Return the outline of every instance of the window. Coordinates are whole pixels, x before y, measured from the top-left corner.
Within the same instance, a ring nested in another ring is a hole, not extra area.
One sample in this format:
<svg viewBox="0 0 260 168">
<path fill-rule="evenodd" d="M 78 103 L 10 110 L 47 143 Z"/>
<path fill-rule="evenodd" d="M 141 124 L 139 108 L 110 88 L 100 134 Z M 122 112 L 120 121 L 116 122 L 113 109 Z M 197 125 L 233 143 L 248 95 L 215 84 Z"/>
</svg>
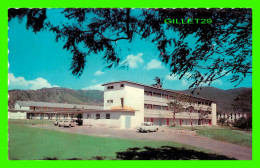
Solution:
<svg viewBox="0 0 260 168">
<path fill-rule="evenodd" d="M 161 109 L 164 110 L 168 110 L 168 106 L 162 106 Z"/>
<path fill-rule="evenodd" d="M 107 100 L 107 103 L 113 103 L 113 100 Z"/>
<path fill-rule="evenodd" d="M 152 109 L 152 104 L 144 104 L 144 108 L 147 109 Z"/>
<path fill-rule="evenodd" d="M 110 119 L 110 114 L 108 114 L 110 113 L 106 114 L 106 119 Z"/>
<path fill-rule="evenodd" d="M 153 96 L 157 97 L 161 97 L 161 93 L 153 93 Z"/>
<path fill-rule="evenodd" d="M 157 105 L 153 105 L 153 109 L 160 110 L 161 110 L 161 106 Z"/>
<path fill-rule="evenodd" d="M 148 91 L 144 91 L 145 95 L 150 96 L 152 96 L 152 92 Z"/>
<path fill-rule="evenodd" d="M 100 119 L 100 114 L 96 114 L 96 119 Z"/>
<path fill-rule="evenodd" d="M 121 98 L 121 107 L 124 107 L 124 98 Z"/>
<path fill-rule="evenodd" d="M 124 84 L 121 84 L 120 87 L 124 87 Z"/>
<path fill-rule="evenodd" d="M 108 86 L 107 88 L 108 90 L 113 89 L 114 89 L 114 86 Z"/>
</svg>

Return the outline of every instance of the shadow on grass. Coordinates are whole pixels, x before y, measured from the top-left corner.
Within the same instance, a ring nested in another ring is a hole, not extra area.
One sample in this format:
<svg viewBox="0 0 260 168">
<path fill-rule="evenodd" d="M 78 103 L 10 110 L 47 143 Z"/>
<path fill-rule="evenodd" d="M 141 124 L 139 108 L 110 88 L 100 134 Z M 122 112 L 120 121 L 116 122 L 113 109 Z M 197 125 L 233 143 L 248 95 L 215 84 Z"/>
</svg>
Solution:
<svg viewBox="0 0 260 168">
<path fill-rule="evenodd" d="M 227 157 L 222 155 L 212 154 L 196 151 L 183 148 L 177 148 L 169 146 L 162 146 L 159 148 L 154 148 L 148 147 L 140 148 L 134 147 L 136 148 L 128 148 L 126 151 L 122 152 L 117 152 L 117 156 L 116 156 L 118 160 L 236 160 L 233 158 L 229 158 Z"/>
<path fill-rule="evenodd" d="M 227 157 L 223 155 L 211 154 L 203 152 L 191 150 L 183 148 L 177 148 L 169 146 L 162 146 L 158 148 L 146 147 L 140 148 L 136 147 L 132 148 L 129 148 L 125 151 L 121 152 L 116 152 L 116 160 L 235 160 L 237 159 Z M 90 160 L 107 160 L 107 158 L 105 157 L 100 156 L 96 156 L 89 159 Z M 50 157 L 46 157 L 42 160 L 59 160 L 59 159 L 55 157 L 51 158 Z M 83 160 L 79 158 L 71 158 L 69 159 L 63 159 L 66 160 Z"/>
</svg>

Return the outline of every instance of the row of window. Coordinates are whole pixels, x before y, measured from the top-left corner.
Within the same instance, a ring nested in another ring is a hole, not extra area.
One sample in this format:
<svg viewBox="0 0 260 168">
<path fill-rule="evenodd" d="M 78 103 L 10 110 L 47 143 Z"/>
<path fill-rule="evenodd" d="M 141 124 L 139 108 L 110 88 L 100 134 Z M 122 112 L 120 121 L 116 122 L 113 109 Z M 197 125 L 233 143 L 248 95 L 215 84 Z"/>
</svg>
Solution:
<svg viewBox="0 0 260 168">
<path fill-rule="evenodd" d="M 230 119 L 233 119 L 233 116 L 235 120 L 237 117 L 239 118 L 244 116 L 243 112 L 242 114 L 238 113 L 239 114 L 235 113 L 233 114 L 231 113 L 230 115 L 223 113 L 225 114 L 220 114 L 222 113 L 218 114 L 218 117 L 222 118 L 223 115 L 224 119 L 226 117 L 230 117 Z"/>
<path fill-rule="evenodd" d="M 95 117 L 95 119 L 101 119 L 101 115 L 100 114 L 96 114 Z M 106 119 L 110 119 L 110 113 L 107 113 L 105 116 Z M 86 118 L 83 119 L 90 119 L 91 118 L 91 114 L 87 114 Z"/>
<path fill-rule="evenodd" d="M 124 98 L 120 98 L 121 103 L 121 107 L 124 107 Z M 109 104 L 112 104 L 113 102 L 113 100 L 111 99 L 109 100 L 107 100 L 108 105 Z"/>
<path fill-rule="evenodd" d="M 72 109 L 70 108 L 66 108 L 52 107 L 36 107 L 30 106 L 30 110 L 35 110 L 33 111 L 40 110 L 46 110 L 44 111 L 53 110 L 61 110 L 59 111 L 68 110 Z"/>
<path fill-rule="evenodd" d="M 148 96 L 159 97 L 169 99 L 175 99 L 175 97 L 170 95 L 158 93 L 149 91 L 143 91 L 146 93 L 144 94 Z M 199 105 L 207 105 L 211 106 L 211 102 L 207 102 L 199 101 L 196 103 Z"/>
<path fill-rule="evenodd" d="M 114 89 L 114 86 L 107 86 L 108 91 L 109 90 Z M 124 87 L 124 84 L 120 84 L 120 87 Z"/>
<path fill-rule="evenodd" d="M 144 104 L 144 109 L 148 109 L 157 110 L 173 111 L 174 109 L 173 107 L 165 106 L 156 105 L 150 104 Z M 192 112 L 198 112 L 196 113 L 204 112 L 208 112 L 206 113 L 211 114 L 211 111 L 207 111 L 192 109 L 191 113 Z M 184 108 L 180 111 L 189 112 L 190 112 L 190 109 L 188 108 Z"/>
</svg>

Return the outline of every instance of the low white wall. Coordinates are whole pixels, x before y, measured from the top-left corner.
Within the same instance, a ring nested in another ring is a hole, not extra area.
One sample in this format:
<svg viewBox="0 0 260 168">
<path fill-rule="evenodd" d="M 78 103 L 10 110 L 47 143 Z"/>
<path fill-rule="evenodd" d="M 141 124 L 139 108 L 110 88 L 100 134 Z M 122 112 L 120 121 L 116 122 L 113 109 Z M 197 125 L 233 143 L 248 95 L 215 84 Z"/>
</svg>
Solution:
<svg viewBox="0 0 260 168">
<path fill-rule="evenodd" d="M 134 124 L 134 113 L 130 112 L 91 112 L 87 113 L 83 113 L 83 125 L 101 126 L 103 126 L 113 128 L 119 128 L 124 129 L 125 127 L 125 120 L 126 116 L 131 118 L 131 128 L 135 128 Z M 100 119 L 96 119 L 96 114 L 100 114 Z M 106 119 L 106 114 L 110 114 L 110 119 Z M 90 116 L 90 118 L 87 118 L 87 116 L 89 114 Z"/>
<path fill-rule="evenodd" d="M 145 122 L 153 122 L 154 125 L 161 126 L 159 125 L 163 126 L 167 126 L 167 119 L 165 118 L 153 118 L 153 120 L 150 119 L 152 118 L 145 118 Z M 183 126 L 187 125 L 191 125 L 190 119 L 182 119 L 176 118 L 175 121 L 176 126 L 180 126 L 180 119 L 181 121 L 181 125 Z M 209 125 L 209 120 L 201 120 L 201 125 Z M 194 125 L 198 125 L 199 123 L 200 122 L 196 119 L 192 119 L 192 124 Z M 168 126 L 169 126 L 173 125 L 174 121 L 173 123 L 173 118 L 169 118 L 168 122 L 169 122 Z"/>
<path fill-rule="evenodd" d="M 28 113 L 24 112 L 8 112 L 8 118 L 11 119 L 26 119 L 27 114 L 26 116 L 26 114 Z"/>
</svg>

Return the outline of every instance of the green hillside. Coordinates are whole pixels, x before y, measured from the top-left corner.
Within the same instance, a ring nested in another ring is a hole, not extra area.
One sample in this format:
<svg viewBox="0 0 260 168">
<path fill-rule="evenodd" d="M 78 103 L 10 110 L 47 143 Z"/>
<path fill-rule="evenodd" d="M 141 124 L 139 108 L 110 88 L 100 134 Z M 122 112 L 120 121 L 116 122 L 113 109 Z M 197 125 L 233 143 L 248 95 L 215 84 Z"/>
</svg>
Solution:
<svg viewBox="0 0 260 168">
<path fill-rule="evenodd" d="M 28 100 L 35 101 L 52 102 L 59 103 L 78 104 L 99 105 L 103 105 L 103 91 L 97 90 L 76 90 L 64 88 L 45 88 L 37 90 L 9 90 L 9 107 L 12 108 L 16 100 L 21 100 L 25 101 Z M 217 88 L 211 87 L 203 87 L 198 94 L 194 93 L 195 96 L 206 98 L 217 101 L 217 112 L 228 112 L 233 111 L 232 105 L 237 95 L 243 91 L 248 90 L 252 90 L 252 88 L 239 88 L 227 90 L 222 90 Z M 191 94 L 192 89 L 181 91 L 187 94 Z"/>
<path fill-rule="evenodd" d="M 202 88 L 199 92 L 197 89 L 194 93 L 195 96 L 200 97 L 206 98 L 217 101 L 217 111 L 220 112 L 229 112 L 233 111 L 233 109 L 232 105 L 234 102 L 234 100 L 238 95 L 240 93 L 247 90 L 251 90 L 252 93 L 252 88 L 239 88 L 226 90 L 222 90 L 217 88 L 211 87 L 202 87 Z M 183 92 L 187 94 L 191 94 L 191 91 L 194 89 L 190 89 L 182 91 Z"/>
<path fill-rule="evenodd" d="M 9 93 L 9 99 L 8 103 L 10 108 L 12 108 L 15 102 L 15 101 L 20 100 L 25 101 L 29 100 L 34 101 L 53 102 L 58 103 L 79 104 L 98 105 L 103 105 L 103 91 L 95 90 L 75 90 L 64 88 L 42 88 L 44 89 L 34 90 L 10 90 Z"/>
</svg>

